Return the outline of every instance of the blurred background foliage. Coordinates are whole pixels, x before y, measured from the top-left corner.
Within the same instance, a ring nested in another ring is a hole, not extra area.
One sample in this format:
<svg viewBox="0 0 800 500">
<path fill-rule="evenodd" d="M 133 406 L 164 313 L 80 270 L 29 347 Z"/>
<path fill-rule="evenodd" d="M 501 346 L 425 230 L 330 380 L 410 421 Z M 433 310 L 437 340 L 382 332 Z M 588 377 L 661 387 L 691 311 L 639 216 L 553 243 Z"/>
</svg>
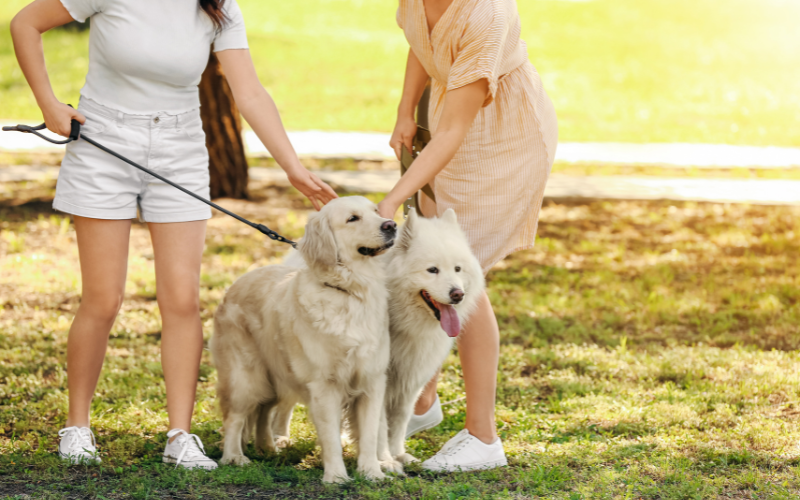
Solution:
<svg viewBox="0 0 800 500">
<path fill-rule="evenodd" d="M 792 0 L 518 0 L 529 57 L 541 74 L 546 88 L 557 106 L 562 141 L 687 142 L 800 146 L 800 29 L 800 2 Z M 395 21 L 396 2 L 380 0 L 305 0 L 288 3 L 276 0 L 239 0 L 247 23 L 251 50 L 262 82 L 275 97 L 288 129 L 391 131 L 400 94 L 407 44 Z M 0 120 L 40 120 L 40 114 L 16 63 L 7 23 L 29 0 L 4 0 L 0 6 Z M 88 32 L 54 31 L 44 36 L 48 63 L 57 95 L 66 102 L 75 103 L 87 69 Z"/>
</svg>

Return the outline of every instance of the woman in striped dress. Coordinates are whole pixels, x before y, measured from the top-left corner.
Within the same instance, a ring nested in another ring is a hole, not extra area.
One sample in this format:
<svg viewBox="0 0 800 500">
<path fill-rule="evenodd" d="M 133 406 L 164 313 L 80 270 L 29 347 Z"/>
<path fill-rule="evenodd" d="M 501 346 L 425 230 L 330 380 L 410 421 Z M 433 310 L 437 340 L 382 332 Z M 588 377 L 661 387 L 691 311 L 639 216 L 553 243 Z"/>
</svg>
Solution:
<svg viewBox="0 0 800 500">
<path fill-rule="evenodd" d="M 399 158 L 402 145 L 410 149 L 416 130 L 414 111 L 430 76 L 432 84 L 429 112 L 432 140 L 379 206 L 380 215 L 391 218 L 402 203 L 429 182 L 434 188 L 436 203 L 422 195 L 421 208 L 424 215 L 433 216 L 453 208 L 485 272 L 510 253 L 533 246 L 545 186 L 554 158 L 557 141 L 557 123 L 554 108 L 543 88 L 539 75 L 528 60 L 526 45 L 520 38 L 521 25 L 515 0 L 401 0 L 396 18 L 410 45 L 403 92 L 396 125 L 390 143 Z M 435 456 L 422 464 L 427 470 L 467 470 L 492 467 L 506 464 L 502 443 L 497 436 L 494 419 L 499 337 L 497 322 L 487 295 L 458 338 L 467 398 L 466 426 Z M 417 431 L 437 425 L 442 418 L 433 379 L 419 399 L 408 431 Z"/>
</svg>

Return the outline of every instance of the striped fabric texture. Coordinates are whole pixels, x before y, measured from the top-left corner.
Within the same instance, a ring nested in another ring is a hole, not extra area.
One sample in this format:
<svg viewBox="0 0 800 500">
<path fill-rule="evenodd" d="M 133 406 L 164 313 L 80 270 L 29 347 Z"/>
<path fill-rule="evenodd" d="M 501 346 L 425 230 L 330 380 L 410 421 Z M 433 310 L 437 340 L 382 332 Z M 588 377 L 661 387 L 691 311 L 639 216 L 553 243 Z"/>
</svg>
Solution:
<svg viewBox="0 0 800 500">
<path fill-rule="evenodd" d="M 543 88 L 540 77 L 529 61 L 526 46 L 520 38 L 521 25 L 515 0 L 454 0 L 429 34 L 423 0 L 401 0 L 396 18 L 412 49 L 432 79 L 429 122 L 433 136 L 442 112 L 446 92 L 486 78 L 489 83 L 489 95 L 454 158 L 436 178 L 434 186 L 439 216 L 448 208 L 453 208 L 485 272 L 511 252 L 533 247 L 545 187 L 554 159 L 557 143 L 557 121 L 553 105 Z"/>
</svg>

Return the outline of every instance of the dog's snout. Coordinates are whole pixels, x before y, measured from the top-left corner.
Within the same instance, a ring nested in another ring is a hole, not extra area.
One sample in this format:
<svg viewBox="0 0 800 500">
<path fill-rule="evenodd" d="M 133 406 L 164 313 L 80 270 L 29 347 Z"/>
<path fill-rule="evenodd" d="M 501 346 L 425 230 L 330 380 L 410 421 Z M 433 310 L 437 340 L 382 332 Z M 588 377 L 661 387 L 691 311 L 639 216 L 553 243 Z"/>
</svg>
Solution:
<svg viewBox="0 0 800 500">
<path fill-rule="evenodd" d="M 464 293 L 461 289 L 455 288 L 454 288 L 450 291 L 449 296 L 453 304 L 457 304 L 461 302 L 462 301 L 464 297 Z"/>
<path fill-rule="evenodd" d="M 391 220 L 387 220 L 380 227 L 382 232 L 390 234 L 394 234 L 395 233 L 397 228 L 397 224 L 395 222 Z"/>
</svg>

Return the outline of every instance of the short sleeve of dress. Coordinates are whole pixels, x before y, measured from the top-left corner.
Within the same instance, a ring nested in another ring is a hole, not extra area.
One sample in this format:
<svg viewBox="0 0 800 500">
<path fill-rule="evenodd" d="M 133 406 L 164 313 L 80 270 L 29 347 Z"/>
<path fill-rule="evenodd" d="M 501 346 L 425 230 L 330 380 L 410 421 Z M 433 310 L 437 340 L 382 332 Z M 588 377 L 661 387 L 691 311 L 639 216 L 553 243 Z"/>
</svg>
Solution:
<svg viewBox="0 0 800 500">
<path fill-rule="evenodd" d="M 102 12 L 106 0 L 60 0 L 62 4 L 66 9 L 74 20 L 83 23 L 95 13 Z"/>
<path fill-rule="evenodd" d="M 489 84 L 489 94 L 482 106 L 487 106 L 493 101 L 497 89 L 499 76 L 498 72 L 501 64 L 507 31 L 504 13 L 497 11 L 496 2 L 478 2 L 470 16 L 459 43 L 456 58 L 451 66 L 448 78 L 447 91 L 454 90 L 486 78 Z"/>
<path fill-rule="evenodd" d="M 223 27 L 217 34 L 214 40 L 214 52 L 232 49 L 249 49 L 243 16 L 236 0 L 226 0 L 223 6 L 223 11 L 226 16 L 226 22 Z"/>
</svg>

